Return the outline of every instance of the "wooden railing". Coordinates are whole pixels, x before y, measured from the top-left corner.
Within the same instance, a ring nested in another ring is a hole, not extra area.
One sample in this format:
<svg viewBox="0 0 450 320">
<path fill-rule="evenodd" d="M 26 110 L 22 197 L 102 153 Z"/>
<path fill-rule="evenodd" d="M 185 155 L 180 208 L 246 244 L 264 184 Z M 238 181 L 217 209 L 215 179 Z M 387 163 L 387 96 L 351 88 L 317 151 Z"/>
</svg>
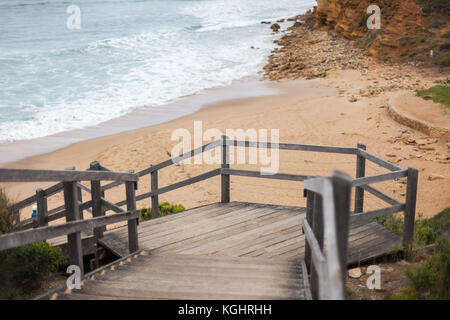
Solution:
<svg viewBox="0 0 450 320">
<path fill-rule="evenodd" d="M 10 209 L 15 212 L 36 202 L 38 209 L 38 218 L 21 222 L 22 228 L 27 229 L 39 226 L 38 231 L 47 226 L 49 221 L 73 216 L 75 210 L 81 219 L 83 210 L 91 210 L 94 222 L 79 224 L 75 228 L 70 224 L 70 231 L 77 230 L 83 225 L 87 228 L 93 228 L 96 239 L 103 237 L 104 226 L 117 217 L 94 220 L 103 216 L 108 209 L 123 214 L 122 206 L 127 205 L 128 217 L 122 220 L 129 220 L 130 251 L 137 249 L 137 237 L 134 233 L 136 227 L 133 222 L 138 215 L 135 211 L 137 202 L 151 197 L 152 218 L 158 218 L 158 209 L 159 195 L 217 176 L 221 175 L 221 203 L 230 203 L 230 176 L 235 176 L 305 182 L 305 190 L 308 190 L 306 180 L 317 177 L 312 176 L 286 173 L 263 174 L 257 171 L 239 170 L 230 167 L 230 147 L 261 148 L 339 154 L 356 156 L 356 179 L 345 178 L 344 181 L 350 179 L 350 189 L 355 188 L 354 212 L 348 216 L 350 222 L 363 222 L 381 216 L 403 211 L 405 216 L 403 243 L 405 247 L 410 244 L 413 238 L 418 174 L 417 169 L 412 168 L 404 169 L 367 151 L 365 146 L 360 144 L 356 147 L 343 147 L 297 144 L 257 142 L 253 141 L 231 140 L 224 136 L 220 139 L 135 173 L 115 173 L 97 162 L 92 162 L 88 171 L 59 171 L 53 174 L 54 181 L 60 181 L 64 178 L 71 177 L 73 194 L 65 200 L 65 205 L 51 210 L 47 210 L 47 198 L 61 191 L 72 194 L 64 181 L 44 190 L 38 189 L 33 196 L 13 205 Z M 221 167 L 193 177 L 161 188 L 158 183 L 158 174 L 160 170 L 218 147 L 221 149 Z M 402 203 L 370 185 L 371 184 L 399 179 L 407 177 L 406 202 Z M 107 190 L 126 184 L 127 198 L 114 204 L 106 200 L 104 195 Z M 365 191 L 387 203 L 388 207 L 381 209 L 364 212 Z M 150 191 L 136 196 L 133 186 L 138 179 L 148 175 L 150 179 Z M 365 177 L 366 160 L 375 163 L 391 172 Z M 10 169 L 0 169 L 0 181 L 29 181 L 23 175 L 23 180 Z M 31 181 L 48 181 L 45 171 L 32 172 L 27 177 L 33 175 L 40 178 Z M 91 194 L 91 199 L 85 202 L 81 202 L 81 189 Z M 307 208 L 312 206 L 311 192 L 306 192 Z M 90 188 L 80 182 L 84 180 L 92 181 Z M 102 186 L 100 180 L 115 180 Z M 309 225 L 314 224 L 309 215 Z M 333 184 L 338 178 L 332 177 Z M 15 173 L 26 172 L 21 169 Z M 330 215 L 325 213 L 325 220 Z M 68 222 L 72 221 L 69 217 Z"/>
<path fill-rule="evenodd" d="M 83 258 L 81 232 L 94 230 L 97 234 L 103 230 L 106 225 L 112 224 L 128 220 L 128 236 L 130 253 L 137 251 L 138 247 L 137 221 L 139 213 L 136 209 L 135 191 L 137 187 L 138 176 L 134 174 L 95 170 L 83 171 L 75 171 L 9 169 L 0 169 L 0 182 L 24 182 L 61 181 L 56 185 L 46 190 L 38 189 L 35 200 L 38 205 L 38 227 L 31 230 L 26 230 L 0 235 L 0 251 L 39 241 L 43 241 L 61 236 L 67 235 L 69 252 L 69 263 L 79 266 L 83 274 Z M 100 181 L 109 181 L 119 181 L 126 184 L 126 197 L 127 211 L 123 210 L 106 200 L 99 191 Z M 67 223 L 49 226 L 46 207 L 46 197 L 62 190 L 64 194 L 64 210 L 52 216 L 52 218 L 65 216 Z M 84 203 L 79 202 L 80 188 L 91 191 L 92 199 Z M 82 220 L 81 212 L 88 208 L 92 208 L 93 219 Z M 12 207 L 16 210 L 25 203 L 33 203 L 28 199 Z M 91 189 L 81 184 L 80 181 L 91 181 Z M 105 210 L 113 210 L 118 214 L 105 216 Z"/>
<path fill-rule="evenodd" d="M 335 171 L 331 178 L 313 178 L 305 181 L 304 188 L 307 195 L 307 214 L 303 221 L 302 227 L 306 237 L 305 250 L 305 261 L 310 277 L 310 286 L 313 299 L 328 300 L 340 300 L 345 298 L 345 284 L 347 268 L 347 254 L 350 208 L 351 177 Z"/>
<path fill-rule="evenodd" d="M 342 147 L 279 143 L 270 143 L 249 141 L 233 140 L 224 137 L 221 139 L 210 143 L 158 164 L 149 167 L 135 174 L 140 178 L 148 175 L 150 179 L 150 191 L 136 196 L 136 202 L 151 198 L 152 218 L 158 218 L 158 209 L 159 195 L 220 175 L 221 179 L 221 202 L 226 203 L 230 201 L 230 176 L 239 176 L 302 182 L 312 176 L 306 175 L 279 173 L 269 175 L 254 171 L 231 169 L 229 159 L 229 147 L 264 148 L 298 151 L 315 152 L 350 155 L 356 155 L 356 178 L 352 180 L 352 186 L 355 190 L 354 214 L 350 216 L 351 221 L 367 221 L 376 217 L 404 211 L 405 220 L 403 238 L 403 245 L 406 246 L 412 241 L 415 215 L 418 173 L 417 169 L 413 168 L 404 169 L 377 156 L 366 151 L 366 146 L 360 144 L 356 147 Z M 221 147 L 222 160 L 221 167 L 202 174 L 161 188 L 158 182 L 158 174 L 160 170 L 195 156 L 214 149 Z M 388 180 L 389 181 L 407 177 L 406 202 L 402 203 L 370 185 Z M 35 195 L 12 206 L 12 211 L 17 211 L 34 203 L 38 205 L 38 213 L 46 210 L 46 199 L 62 190 L 62 182 L 45 190 L 37 190 Z M 23 229 L 32 228 L 37 224 L 41 226 L 47 222 L 59 219 L 65 216 L 64 206 L 45 212 L 45 219 L 28 219 L 20 223 Z M 369 193 L 388 204 L 389 206 L 381 209 L 363 212 L 365 192 Z M 387 173 L 365 177 L 366 161 L 372 162 L 390 171 Z M 122 181 L 117 181 L 98 187 L 97 183 L 93 189 L 103 197 L 105 191 L 124 184 Z M 117 211 L 126 204 L 126 199 L 113 204 L 107 203 L 108 208 Z M 88 170 L 112 171 L 97 162 L 93 162 Z M 92 207 L 92 201 L 80 202 L 81 212 Z M 77 184 L 79 199 L 81 199 L 81 189 L 89 193 L 92 191 L 82 184 Z M 96 211 L 101 211 L 97 203 Z"/>
</svg>

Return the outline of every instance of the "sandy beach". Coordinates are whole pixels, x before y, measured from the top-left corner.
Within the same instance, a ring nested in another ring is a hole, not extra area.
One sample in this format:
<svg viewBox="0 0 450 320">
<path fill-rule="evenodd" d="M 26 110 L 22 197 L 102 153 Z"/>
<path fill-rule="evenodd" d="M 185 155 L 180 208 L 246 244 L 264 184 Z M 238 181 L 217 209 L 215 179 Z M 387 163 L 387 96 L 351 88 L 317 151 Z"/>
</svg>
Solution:
<svg viewBox="0 0 450 320">
<path fill-rule="evenodd" d="M 395 90 L 387 90 L 377 95 L 367 96 L 357 94 L 376 82 L 390 82 L 360 71 L 351 70 L 330 72 L 326 78 L 310 80 L 286 80 L 271 82 L 270 86 L 283 93 L 277 95 L 228 100 L 207 106 L 192 114 L 162 124 L 79 142 L 55 151 L 6 164 L 6 168 L 61 169 L 74 165 L 81 171 L 89 167 L 89 163 L 95 160 L 112 169 L 121 172 L 133 169 L 138 171 L 168 159 L 170 152 L 177 142 L 171 140 L 172 131 L 183 128 L 193 132 L 194 121 L 203 121 L 203 130 L 217 128 L 223 132 L 227 129 L 279 129 L 280 142 L 340 146 L 355 146 L 359 143 L 366 144 L 368 150 L 405 168 L 414 167 L 420 170 L 417 209 L 420 216 L 427 217 L 435 215 L 447 206 L 450 198 L 450 167 L 448 161 L 448 146 L 445 138 L 433 140 L 431 150 L 423 150 L 410 141 L 427 138 L 424 134 L 394 121 L 388 114 L 387 103 Z M 304 205 L 302 183 L 237 177 L 231 177 L 231 200 L 289 205 Z M 330 175 L 335 168 L 355 176 L 355 156 L 337 155 L 303 152 L 281 151 L 279 173 L 288 173 L 318 175 Z M 187 208 L 220 201 L 220 178 L 218 177 L 161 195 L 160 200 L 183 204 Z M 159 185 L 164 186 L 208 171 L 218 166 L 192 164 L 171 166 L 159 172 Z M 20 200 L 33 194 L 38 185 L 31 184 L 4 184 L 8 194 L 14 199 Z M 399 200 L 403 199 L 406 185 L 401 181 L 377 184 L 379 188 Z M 123 200 L 124 194 L 120 187 L 107 192 L 107 198 L 118 201 Z M 366 209 L 382 208 L 384 204 L 380 200 L 367 196 Z M 368 162 L 366 171 L 368 175 L 386 172 L 387 170 Z M 149 179 L 140 179 L 138 194 L 149 191 Z M 50 198 L 49 207 L 56 207 L 62 200 L 62 193 Z M 232 165 L 233 168 L 247 168 L 258 170 L 258 165 Z M 138 207 L 150 206 L 150 200 L 138 202 Z M 29 218 L 31 210 L 24 210 L 21 218 Z M 429 180 L 430 175 L 438 175 L 445 178 Z M 427 79 L 417 74 L 426 85 Z"/>
</svg>

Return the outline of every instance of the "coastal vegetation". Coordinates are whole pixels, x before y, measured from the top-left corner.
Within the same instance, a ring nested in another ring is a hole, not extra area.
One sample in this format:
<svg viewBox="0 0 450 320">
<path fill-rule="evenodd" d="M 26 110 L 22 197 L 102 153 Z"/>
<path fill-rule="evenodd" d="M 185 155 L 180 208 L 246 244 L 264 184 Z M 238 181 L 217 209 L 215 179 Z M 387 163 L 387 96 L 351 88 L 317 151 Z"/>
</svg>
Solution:
<svg viewBox="0 0 450 320">
<path fill-rule="evenodd" d="M 429 89 L 425 90 L 418 91 L 418 95 L 426 100 L 431 100 L 437 103 L 441 103 L 445 105 L 446 107 L 450 107 L 450 87 L 448 86 L 444 86 L 438 85 L 440 86 L 435 86 Z M 449 66 L 450 64 L 450 59 L 449 61 Z"/>
<path fill-rule="evenodd" d="M 185 210 L 184 206 L 180 204 L 171 204 L 168 202 L 162 202 L 164 203 L 159 203 L 158 208 L 159 217 L 160 216 L 166 216 L 164 215 L 180 212 Z M 141 209 L 141 220 L 143 221 L 151 219 L 152 208 L 145 208 L 145 207 Z"/>
<path fill-rule="evenodd" d="M 450 207 L 444 210 L 434 217 L 429 219 L 420 219 L 415 222 L 415 227 L 414 240 L 412 246 L 406 251 L 406 259 L 413 260 L 419 260 L 420 264 L 415 268 L 407 268 L 403 271 L 408 280 L 408 285 L 399 293 L 392 296 L 393 299 L 409 300 L 426 299 L 442 299 L 446 300 L 450 299 L 450 244 L 449 240 L 450 232 Z M 403 232 L 403 219 L 398 216 L 391 215 L 377 218 L 376 221 L 384 226 L 397 235 L 401 236 Z M 432 248 L 432 253 L 427 255 L 426 250 Z"/>
<path fill-rule="evenodd" d="M 23 298 L 32 292 L 41 288 L 44 282 L 67 264 L 66 258 L 62 254 L 60 248 L 54 248 L 46 242 L 37 242 L 16 248 L 0 252 L 0 299 L 18 299 Z M 7 233 L 13 231 L 17 223 L 16 215 L 12 213 L 8 209 L 10 202 L 4 191 L 0 188 L 0 234 Z"/>
</svg>

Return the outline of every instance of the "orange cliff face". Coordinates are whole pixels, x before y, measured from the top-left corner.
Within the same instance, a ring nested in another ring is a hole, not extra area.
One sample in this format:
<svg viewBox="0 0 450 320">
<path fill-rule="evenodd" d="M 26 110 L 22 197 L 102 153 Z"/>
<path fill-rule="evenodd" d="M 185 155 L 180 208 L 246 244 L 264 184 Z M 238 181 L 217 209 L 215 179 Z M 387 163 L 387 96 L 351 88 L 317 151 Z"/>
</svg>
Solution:
<svg viewBox="0 0 450 320">
<path fill-rule="evenodd" d="M 449 24 L 446 20 L 438 29 L 429 27 L 430 22 L 436 18 L 424 14 L 420 5 L 413 0 L 317 0 L 318 5 L 316 9 L 317 26 L 330 28 L 348 39 L 357 40 L 361 47 L 368 50 L 371 55 L 386 59 L 416 59 L 424 61 L 432 49 L 438 53 L 440 47 L 445 41 L 441 36 L 448 31 Z M 367 14 L 367 8 L 371 5 L 378 5 L 381 10 L 381 29 L 368 30 L 366 23 L 367 19 L 371 14 Z"/>
<path fill-rule="evenodd" d="M 360 38 L 369 31 L 366 25 L 366 19 L 371 14 L 367 14 L 367 8 L 371 5 L 378 5 L 381 10 L 381 17 L 382 29 L 385 34 L 393 38 L 397 37 L 401 37 L 408 31 L 424 27 L 426 23 L 425 22 L 421 7 L 413 0 L 383 0 L 379 1 L 365 0 L 317 0 L 318 5 L 316 10 L 319 23 L 332 27 L 337 32 L 350 39 Z"/>
</svg>

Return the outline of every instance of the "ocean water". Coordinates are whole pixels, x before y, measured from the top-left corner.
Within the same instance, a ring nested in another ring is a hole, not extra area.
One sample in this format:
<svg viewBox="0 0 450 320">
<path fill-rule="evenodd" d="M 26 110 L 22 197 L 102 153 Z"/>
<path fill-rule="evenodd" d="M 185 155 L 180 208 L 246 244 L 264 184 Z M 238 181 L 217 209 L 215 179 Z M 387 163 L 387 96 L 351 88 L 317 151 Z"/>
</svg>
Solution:
<svg viewBox="0 0 450 320">
<path fill-rule="evenodd" d="M 266 62 L 275 38 L 268 25 L 262 25 L 260 21 L 291 17 L 314 6 L 316 1 L 304 0 L 66 0 L 8 0 L 0 2 L 0 142 L 28 140 L 71 130 L 93 126 L 121 116 L 133 110 L 163 106 L 181 97 L 194 94 L 205 89 L 228 85 L 236 80 L 251 76 L 256 76 Z M 67 28 L 67 20 L 75 13 L 67 9 L 72 5 L 79 7 L 80 29 Z"/>
</svg>

